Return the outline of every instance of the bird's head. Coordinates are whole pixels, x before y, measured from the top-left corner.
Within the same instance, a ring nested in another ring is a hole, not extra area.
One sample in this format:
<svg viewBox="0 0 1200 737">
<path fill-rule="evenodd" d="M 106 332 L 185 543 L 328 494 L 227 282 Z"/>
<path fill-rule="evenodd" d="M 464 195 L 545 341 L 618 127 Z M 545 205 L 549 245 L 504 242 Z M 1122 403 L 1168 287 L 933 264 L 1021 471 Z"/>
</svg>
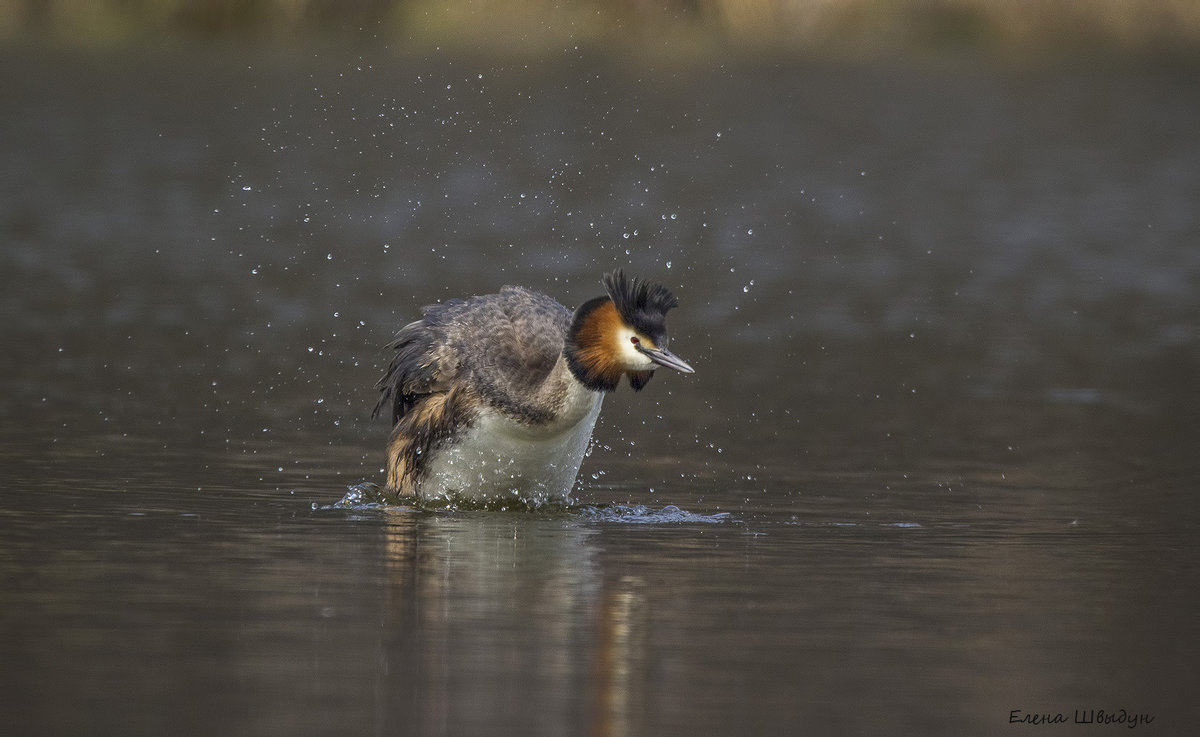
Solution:
<svg viewBox="0 0 1200 737">
<path fill-rule="evenodd" d="M 627 375 L 631 386 L 636 390 L 642 389 L 658 367 L 663 366 L 685 373 L 694 373 L 694 369 L 684 361 L 667 350 L 666 312 L 678 305 L 678 301 L 664 285 L 626 277 L 620 268 L 601 279 L 607 294 L 587 301 L 575 311 L 568 335 L 566 355 L 571 371 L 580 382 L 594 390 L 612 391 L 616 388 L 622 375 Z"/>
</svg>

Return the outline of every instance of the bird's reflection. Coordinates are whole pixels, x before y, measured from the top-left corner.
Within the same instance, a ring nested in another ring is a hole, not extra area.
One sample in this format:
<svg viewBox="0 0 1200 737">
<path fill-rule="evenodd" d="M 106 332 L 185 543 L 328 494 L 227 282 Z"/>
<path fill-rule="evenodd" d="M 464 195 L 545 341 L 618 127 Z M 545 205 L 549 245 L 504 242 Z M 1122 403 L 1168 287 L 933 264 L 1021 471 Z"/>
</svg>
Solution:
<svg viewBox="0 0 1200 737">
<path fill-rule="evenodd" d="M 643 580 L 637 576 L 625 575 L 603 587 L 594 624 L 596 639 L 589 694 L 593 700 L 590 733 L 596 737 L 633 734 L 637 716 L 641 707 L 638 697 L 643 691 L 646 603 Z"/>
<path fill-rule="evenodd" d="M 380 728 L 420 726 L 423 733 L 449 733 L 487 729 L 493 732 L 612 735 L 634 734 L 641 708 L 646 621 L 645 583 L 637 575 L 604 576 L 593 541 L 596 530 L 571 519 L 505 514 L 435 515 L 403 511 L 394 513 L 383 530 L 389 581 L 381 633 L 380 715 Z"/>
</svg>

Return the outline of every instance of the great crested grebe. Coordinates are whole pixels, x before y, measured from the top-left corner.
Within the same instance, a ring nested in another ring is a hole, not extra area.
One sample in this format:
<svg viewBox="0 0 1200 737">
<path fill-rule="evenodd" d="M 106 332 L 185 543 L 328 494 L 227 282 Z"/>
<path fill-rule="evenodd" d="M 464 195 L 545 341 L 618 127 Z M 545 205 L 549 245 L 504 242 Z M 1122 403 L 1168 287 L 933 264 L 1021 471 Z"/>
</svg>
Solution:
<svg viewBox="0 0 1200 737">
<path fill-rule="evenodd" d="M 514 498 L 534 506 L 549 502 L 568 502 L 606 391 L 614 391 L 623 375 L 635 390 L 642 390 L 660 365 L 688 374 L 694 368 L 667 350 L 666 313 L 679 303 L 665 286 L 628 277 L 619 269 L 601 279 L 607 294 L 587 301 L 573 313 L 552 298 L 522 287 L 504 286 L 498 294 L 451 300 L 422 308 L 422 318 L 403 327 L 387 348 L 396 350 L 385 375 L 375 386 L 382 394 L 371 416 L 390 406 L 393 426 L 387 446 L 387 493 L 426 500 L 504 501 Z"/>
</svg>

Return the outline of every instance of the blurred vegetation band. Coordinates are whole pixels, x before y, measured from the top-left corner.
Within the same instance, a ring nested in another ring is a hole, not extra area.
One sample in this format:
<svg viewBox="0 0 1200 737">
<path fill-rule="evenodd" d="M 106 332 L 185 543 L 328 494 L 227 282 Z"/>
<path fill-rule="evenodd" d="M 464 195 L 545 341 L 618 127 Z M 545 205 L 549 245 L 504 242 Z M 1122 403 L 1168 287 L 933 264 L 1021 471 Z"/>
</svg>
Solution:
<svg viewBox="0 0 1200 737">
<path fill-rule="evenodd" d="M 562 41 L 644 44 L 675 40 L 700 45 L 729 44 L 853 50 L 877 47 L 1083 47 L 1120 48 L 1133 51 L 1194 51 L 1200 48 L 1200 0 L 847 0 L 0 0 L 0 37 L 10 42 L 49 39 L 66 42 L 117 43 L 167 37 L 210 37 L 237 36 L 291 38 L 328 34 L 355 34 L 379 41 L 485 44 L 503 46 L 541 45 Z"/>
</svg>

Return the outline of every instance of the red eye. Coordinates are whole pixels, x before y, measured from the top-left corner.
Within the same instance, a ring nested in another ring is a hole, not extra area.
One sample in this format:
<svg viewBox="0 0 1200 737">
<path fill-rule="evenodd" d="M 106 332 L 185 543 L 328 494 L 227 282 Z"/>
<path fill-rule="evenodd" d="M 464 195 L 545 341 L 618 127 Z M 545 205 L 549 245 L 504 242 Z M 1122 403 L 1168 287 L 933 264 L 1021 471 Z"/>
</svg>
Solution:
<svg viewBox="0 0 1200 737">
<path fill-rule="evenodd" d="M 633 345 L 639 345 L 640 341 L 638 337 L 636 336 L 631 336 L 630 340 Z"/>
</svg>

